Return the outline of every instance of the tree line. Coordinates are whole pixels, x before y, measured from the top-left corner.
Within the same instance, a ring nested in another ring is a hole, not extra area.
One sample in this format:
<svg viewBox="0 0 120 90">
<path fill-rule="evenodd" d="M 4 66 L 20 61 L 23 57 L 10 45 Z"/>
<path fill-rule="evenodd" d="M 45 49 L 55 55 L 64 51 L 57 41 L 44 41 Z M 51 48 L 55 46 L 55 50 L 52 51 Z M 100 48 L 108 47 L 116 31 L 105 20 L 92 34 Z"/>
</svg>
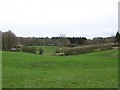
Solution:
<svg viewBox="0 0 120 90">
<path fill-rule="evenodd" d="M 13 32 L 9 30 L 10 31 L 4 32 L 2 32 L 2 49 L 5 50 L 10 50 L 12 48 L 16 48 L 17 46 L 19 47 L 20 45 L 27 46 L 33 46 L 44 45 L 48 45 L 63 46 L 73 47 L 75 46 L 90 45 L 97 45 L 101 44 L 114 43 L 119 43 L 120 41 L 120 33 L 118 32 L 117 31 L 116 36 L 108 37 L 105 38 L 101 37 L 97 37 L 92 39 L 88 39 L 85 37 L 59 37 L 61 36 L 57 37 L 51 37 L 53 38 L 45 37 L 25 37 L 27 38 L 23 37 L 17 37 Z"/>
</svg>

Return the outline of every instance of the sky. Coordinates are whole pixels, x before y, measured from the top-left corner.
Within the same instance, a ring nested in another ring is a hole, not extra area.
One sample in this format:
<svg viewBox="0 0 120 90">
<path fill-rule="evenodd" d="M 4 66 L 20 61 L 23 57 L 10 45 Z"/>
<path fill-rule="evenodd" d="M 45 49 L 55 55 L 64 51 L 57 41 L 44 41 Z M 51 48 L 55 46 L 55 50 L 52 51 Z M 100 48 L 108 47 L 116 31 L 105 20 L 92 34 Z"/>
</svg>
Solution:
<svg viewBox="0 0 120 90">
<path fill-rule="evenodd" d="M 18 36 L 27 37 L 53 37 L 58 36 L 62 34 L 64 34 L 68 37 L 85 37 L 89 38 L 98 37 L 105 37 L 114 36 L 118 30 L 118 1 L 120 0 L 0 0 L 0 30 L 5 31 L 11 30 L 13 32 Z"/>
</svg>

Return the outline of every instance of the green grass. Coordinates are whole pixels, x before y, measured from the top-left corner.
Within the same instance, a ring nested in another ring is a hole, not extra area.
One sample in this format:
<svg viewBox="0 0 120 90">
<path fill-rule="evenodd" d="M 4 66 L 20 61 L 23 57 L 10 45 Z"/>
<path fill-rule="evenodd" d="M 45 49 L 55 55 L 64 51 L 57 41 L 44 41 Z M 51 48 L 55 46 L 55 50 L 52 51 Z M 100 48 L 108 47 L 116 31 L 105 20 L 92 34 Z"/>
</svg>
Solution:
<svg viewBox="0 0 120 90">
<path fill-rule="evenodd" d="M 117 88 L 118 86 L 118 51 L 116 50 L 111 50 L 109 51 L 105 51 L 93 53 L 84 54 L 80 55 L 72 56 L 53 56 L 37 55 L 25 53 L 9 52 L 3 52 L 3 88 Z"/>
<path fill-rule="evenodd" d="M 54 54 L 56 49 L 60 47 L 57 46 L 29 46 L 31 47 L 35 47 L 39 49 L 40 48 L 42 48 L 44 51 L 44 55 L 50 55 Z"/>
</svg>

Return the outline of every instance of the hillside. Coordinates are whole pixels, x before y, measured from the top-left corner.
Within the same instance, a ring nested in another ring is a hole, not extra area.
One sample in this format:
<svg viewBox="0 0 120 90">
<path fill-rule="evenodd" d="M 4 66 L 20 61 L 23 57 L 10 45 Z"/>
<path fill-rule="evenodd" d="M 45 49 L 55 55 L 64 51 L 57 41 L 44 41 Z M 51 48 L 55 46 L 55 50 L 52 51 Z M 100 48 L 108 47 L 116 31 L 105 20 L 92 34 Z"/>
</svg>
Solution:
<svg viewBox="0 0 120 90">
<path fill-rule="evenodd" d="M 3 88 L 49 88 L 56 88 L 54 87 L 61 88 L 87 88 L 113 88 L 118 87 L 118 61 L 118 51 L 116 50 L 111 50 L 109 51 L 105 51 L 93 53 L 84 54 L 80 55 L 70 56 L 52 56 L 36 55 L 32 54 L 15 52 L 11 52 L 3 51 Z"/>
</svg>

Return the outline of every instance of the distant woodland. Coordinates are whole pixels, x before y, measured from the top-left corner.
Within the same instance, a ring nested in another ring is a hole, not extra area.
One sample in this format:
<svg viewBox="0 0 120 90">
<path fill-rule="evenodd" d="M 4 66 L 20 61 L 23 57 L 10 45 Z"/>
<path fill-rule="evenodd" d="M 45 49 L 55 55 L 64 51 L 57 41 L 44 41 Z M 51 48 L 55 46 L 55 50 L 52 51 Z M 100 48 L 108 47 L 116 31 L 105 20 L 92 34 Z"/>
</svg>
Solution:
<svg viewBox="0 0 120 90">
<path fill-rule="evenodd" d="M 77 46 L 92 45 L 106 44 L 115 43 L 113 44 L 118 44 L 120 41 L 120 34 L 117 32 L 115 36 L 108 37 L 102 38 L 104 37 L 96 37 L 92 39 L 88 39 L 85 37 L 67 37 L 61 36 L 49 38 L 50 37 L 17 37 L 13 32 L 9 30 L 10 31 L 4 32 L 2 32 L 2 49 L 5 50 L 10 50 L 11 48 L 15 48 L 21 45 L 24 46 L 40 46 L 38 45 L 46 46 L 44 45 L 49 46 L 60 46 L 73 47 Z"/>
</svg>

